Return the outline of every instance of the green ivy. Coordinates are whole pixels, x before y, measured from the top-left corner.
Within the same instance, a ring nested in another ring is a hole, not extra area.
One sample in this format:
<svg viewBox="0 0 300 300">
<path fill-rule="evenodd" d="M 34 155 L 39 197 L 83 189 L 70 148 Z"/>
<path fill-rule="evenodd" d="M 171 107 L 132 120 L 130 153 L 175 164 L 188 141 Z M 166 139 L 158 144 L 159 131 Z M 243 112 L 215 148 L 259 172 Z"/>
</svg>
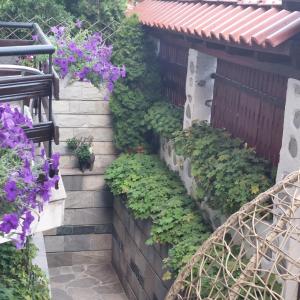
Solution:
<svg viewBox="0 0 300 300">
<path fill-rule="evenodd" d="M 202 201 L 205 197 L 209 198 L 209 204 L 212 208 L 219 209 L 224 213 L 229 215 L 237 211 L 243 205 L 271 186 L 274 181 L 271 179 L 272 171 L 270 164 L 264 160 L 257 157 L 254 150 L 248 147 L 239 139 L 233 139 L 228 132 L 222 129 L 215 129 L 204 123 L 199 124 L 195 124 L 189 129 L 175 133 L 174 137 L 175 150 L 177 154 L 191 159 L 192 173 L 197 183 L 197 199 Z"/>
<path fill-rule="evenodd" d="M 155 55 L 153 43 L 146 37 L 136 15 L 124 20 L 119 29 L 116 35 L 116 41 L 114 44 L 114 49 L 112 61 L 115 65 L 125 65 L 127 74 L 126 78 L 120 80 L 116 83 L 113 95 L 110 104 L 113 117 L 114 133 L 114 139 L 117 149 L 124 151 L 134 151 L 140 147 L 147 148 L 149 145 L 147 141 L 148 131 L 145 120 L 145 116 L 152 103 L 160 99 L 160 81 L 159 70 Z"/>
<path fill-rule="evenodd" d="M 169 103 L 164 101 L 159 102 L 155 103 L 151 106 L 146 115 L 145 118 L 149 130 L 151 129 L 157 134 L 163 137 L 168 138 L 172 138 L 174 132 L 182 130 L 183 114 L 183 109 L 175 106 Z"/>
<path fill-rule="evenodd" d="M 149 244 L 158 243 L 171 245 L 168 258 L 166 261 L 166 266 L 170 267 L 173 272 L 177 272 L 187 261 L 199 246 L 209 235 L 208 229 L 195 207 L 195 203 L 190 197 L 186 195 L 186 191 L 181 181 L 177 175 L 169 170 L 160 160 L 158 156 L 141 154 L 123 154 L 116 160 L 112 164 L 107 170 L 105 176 L 106 181 L 114 195 L 118 197 L 126 198 L 126 205 L 132 211 L 135 218 L 142 219 L 151 219 L 152 223 L 151 232 L 151 236 L 147 243 Z"/>
<path fill-rule="evenodd" d="M 48 282 L 44 274 L 40 268 L 32 263 L 32 259 L 36 256 L 37 248 L 32 244 L 28 243 L 25 249 L 17 250 L 15 246 L 10 243 L 5 243 L 0 245 L 0 300 L 49 300 Z"/>
</svg>

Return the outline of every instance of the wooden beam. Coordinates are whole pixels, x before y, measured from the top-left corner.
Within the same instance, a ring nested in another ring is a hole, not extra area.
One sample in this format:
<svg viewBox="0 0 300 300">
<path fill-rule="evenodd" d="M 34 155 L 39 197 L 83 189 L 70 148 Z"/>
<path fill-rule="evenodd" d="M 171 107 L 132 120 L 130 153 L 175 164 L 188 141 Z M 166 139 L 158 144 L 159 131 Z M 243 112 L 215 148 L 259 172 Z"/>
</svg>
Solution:
<svg viewBox="0 0 300 300">
<path fill-rule="evenodd" d="M 270 63 L 270 58 L 273 54 L 269 52 L 269 56 L 262 56 L 259 54 L 264 52 L 253 51 L 253 56 L 246 55 L 248 56 L 242 55 L 237 51 L 233 50 L 232 44 L 228 52 L 228 48 L 224 50 L 218 49 L 211 47 L 211 42 L 209 45 L 205 42 L 194 38 L 190 38 L 187 36 L 176 34 L 177 35 L 161 30 L 156 30 L 152 29 L 149 33 L 167 42 L 176 46 L 184 47 L 197 50 L 200 52 L 207 54 L 226 61 L 271 73 L 277 74 L 291 78 L 300 79 L 300 58 L 299 61 L 299 67 L 297 67 L 290 62 L 287 55 L 285 60 L 283 64 L 282 53 L 278 61 L 278 54 L 272 58 Z M 267 57 L 269 61 L 260 60 L 257 58 L 263 59 Z"/>
</svg>

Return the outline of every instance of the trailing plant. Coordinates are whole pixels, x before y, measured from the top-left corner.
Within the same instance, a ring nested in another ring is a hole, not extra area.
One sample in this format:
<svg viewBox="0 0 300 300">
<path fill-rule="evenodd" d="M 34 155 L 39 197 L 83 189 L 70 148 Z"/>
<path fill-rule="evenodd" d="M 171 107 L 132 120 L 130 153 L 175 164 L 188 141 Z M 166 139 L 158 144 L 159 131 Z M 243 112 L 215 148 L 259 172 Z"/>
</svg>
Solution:
<svg viewBox="0 0 300 300">
<path fill-rule="evenodd" d="M 116 160 L 112 164 L 107 170 L 105 176 L 106 181 L 114 195 L 117 197 L 126 198 L 126 205 L 132 211 L 134 216 L 139 219 L 148 219 L 152 220 L 151 236 L 147 243 L 150 244 L 159 243 L 163 244 L 166 243 L 170 245 L 169 257 L 165 262 L 167 267 L 170 267 L 173 272 L 177 272 L 187 261 L 197 248 L 208 236 L 209 232 L 207 227 L 203 222 L 201 217 L 197 212 L 194 202 L 190 197 L 186 195 L 186 191 L 177 175 L 169 170 L 160 160 L 158 156 L 141 154 L 123 154 Z"/>
<path fill-rule="evenodd" d="M 228 132 L 222 129 L 215 129 L 204 123 L 195 124 L 189 129 L 175 133 L 174 143 L 176 153 L 190 159 L 191 160 L 192 172 L 197 184 L 197 199 L 201 201 L 208 197 L 208 203 L 212 208 L 221 209 L 222 212 L 229 215 L 235 212 L 244 204 L 252 199 L 272 185 L 271 175 L 272 171 L 270 164 L 266 161 L 257 157 L 254 150 L 246 147 L 245 143 L 239 139 L 233 139 Z"/>
<path fill-rule="evenodd" d="M 31 127 L 32 125 L 30 120 L 26 118 L 16 109 L 11 108 L 10 105 L 0 105 L 0 236 L 12 237 L 15 240 L 17 247 L 22 247 L 26 240 L 26 236 L 30 234 L 30 227 L 34 219 L 33 213 L 40 213 L 43 209 L 44 204 L 49 200 L 51 193 L 51 189 L 55 187 L 59 179 L 58 175 L 59 154 L 54 154 L 50 160 L 47 159 L 43 150 L 40 156 L 35 155 L 35 149 L 33 144 L 27 137 L 22 127 Z"/>
<path fill-rule="evenodd" d="M 148 126 L 148 129 L 152 129 L 155 133 L 163 137 L 168 138 L 172 138 L 174 132 L 182 130 L 183 114 L 183 109 L 175 106 L 170 103 L 163 101 L 159 101 L 161 102 L 154 103 L 149 109 L 145 116 L 145 120 Z"/>
<path fill-rule="evenodd" d="M 79 163 L 80 169 L 83 173 L 85 169 L 89 169 L 92 170 L 95 159 L 95 155 L 94 155 L 92 146 L 93 138 L 94 137 L 82 138 L 78 139 L 74 137 L 75 138 L 68 139 L 67 141 L 67 145 L 70 150 L 73 151 L 77 158 Z"/>
<path fill-rule="evenodd" d="M 5 243 L 0 245 L 0 299 L 7 300 L 25 299 L 32 300 L 30 299 L 41 300 L 50 300 L 48 286 L 48 282 L 44 273 L 38 266 L 33 264 L 32 260 L 36 256 L 37 250 L 35 246 L 31 243 L 27 242 L 25 248 L 18 250 L 10 243 Z"/>
<path fill-rule="evenodd" d="M 96 32 L 92 34 L 87 30 L 81 29 L 81 22 L 79 21 L 73 25 L 75 26 L 67 27 L 52 27 L 52 31 L 54 35 L 53 43 L 57 50 L 55 53 L 53 62 L 61 76 L 64 78 L 68 73 L 75 79 L 83 80 L 87 79 L 98 88 L 105 83 L 110 94 L 113 90 L 115 82 L 121 77 L 125 77 L 125 67 L 123 63 L 119 68 L 111 63 L 112 50 L 112 46 L 108 46 L 103 42 L 102 35 Z"/>
<path fill-rule="evenodd" d="M 112 62 L 116 65 L 120 66 L 124 64 L 126 67 L 126 77 L 116 83 L 113 95 L 110 104 L 113 117 L 114 133 L 114 139 L 117 149 L 124 151 L 135 151 L 142 148 L 147 148 L 149 145 L 147 141 L 148 133 L 148 129 L 145 120 L 146 113 L 153 103 L 161 98 L 160 79 L 159 70 L 155 55 L 154 46 L 152 42 L 146 37 L 142 28 L 136 16 L 133 16 L 123 21 L 116 35 L 116 40 L 114 44 L 114 51 L 112 57 Z"/>
</svg>

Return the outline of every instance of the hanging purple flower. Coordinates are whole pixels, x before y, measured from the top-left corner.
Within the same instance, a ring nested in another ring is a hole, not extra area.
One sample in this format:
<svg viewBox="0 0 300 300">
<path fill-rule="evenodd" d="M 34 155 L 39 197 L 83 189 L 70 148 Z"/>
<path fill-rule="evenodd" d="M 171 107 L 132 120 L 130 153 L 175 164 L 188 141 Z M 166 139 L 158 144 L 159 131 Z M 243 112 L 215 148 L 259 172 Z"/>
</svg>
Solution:
<svg viewBox="0 0 300 300">
<path fill-rule="evenodd" d="M 12 180 L 9 180 L 5 185 L 4 189 L 6 196 L 7 201 L 11 202 L 15 201 L 18 195 L 19 191 L 17 187 L 16 182 Z"/>
<path fill-rule="evenodd" d="M 78 19 L 77 20 L 75 24 L 76 27 L 80 29 L 82 26 L 82 21 Z"/>
<path fill-rule="evenodd" d="M 7 234 L 11 232 L 13 230 L 18 228 L 19 222 L 19 218 L 17 214 L 15 213 L 11 213 L 13 214 L 5 214 L 2 219 L 0 226 L 0 231 L 1 231 Z"/>
</svg>

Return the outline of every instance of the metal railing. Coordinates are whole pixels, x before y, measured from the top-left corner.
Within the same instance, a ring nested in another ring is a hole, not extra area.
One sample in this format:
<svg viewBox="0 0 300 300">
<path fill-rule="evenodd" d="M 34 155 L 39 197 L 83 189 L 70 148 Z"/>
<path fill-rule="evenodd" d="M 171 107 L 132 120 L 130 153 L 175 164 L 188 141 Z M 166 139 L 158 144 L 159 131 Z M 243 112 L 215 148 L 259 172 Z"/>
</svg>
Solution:
<svg viewBox="0 0 300 300">
<path fill-rule="evenodd" d="M 0 103 L 7 102 L 13 102 L 17 101 L 22 107 L 26 106 L 33 112 L 33 128 L 24 128 L 27 135 L 33 142 L 38 143 L 44 142 L 44 145 L 48 152 L 49 157 L 52 151 L 52 139 L 58 144 L 58 136 L 59 132 L 54 120 L 52 112 L 52 103 L 54 86 L 57 86 L 57 80 L 55 80 L 55 74 L 52 65 L 52 56 L 55 51 L 55 49 L 41 29 L 39 25 L 35 23 L 0 22 L 0 29 L 17 29 L 28 30 L 36 36 L 36 40 L 23 40 L 8 38 L 10 39 L 0 39 L 0 57 L 13 57 L 28 56 L 47 55 L 46 65 L 35 66 L 36 68 L 14 65 L 0 64 Z"/>
</svg>

